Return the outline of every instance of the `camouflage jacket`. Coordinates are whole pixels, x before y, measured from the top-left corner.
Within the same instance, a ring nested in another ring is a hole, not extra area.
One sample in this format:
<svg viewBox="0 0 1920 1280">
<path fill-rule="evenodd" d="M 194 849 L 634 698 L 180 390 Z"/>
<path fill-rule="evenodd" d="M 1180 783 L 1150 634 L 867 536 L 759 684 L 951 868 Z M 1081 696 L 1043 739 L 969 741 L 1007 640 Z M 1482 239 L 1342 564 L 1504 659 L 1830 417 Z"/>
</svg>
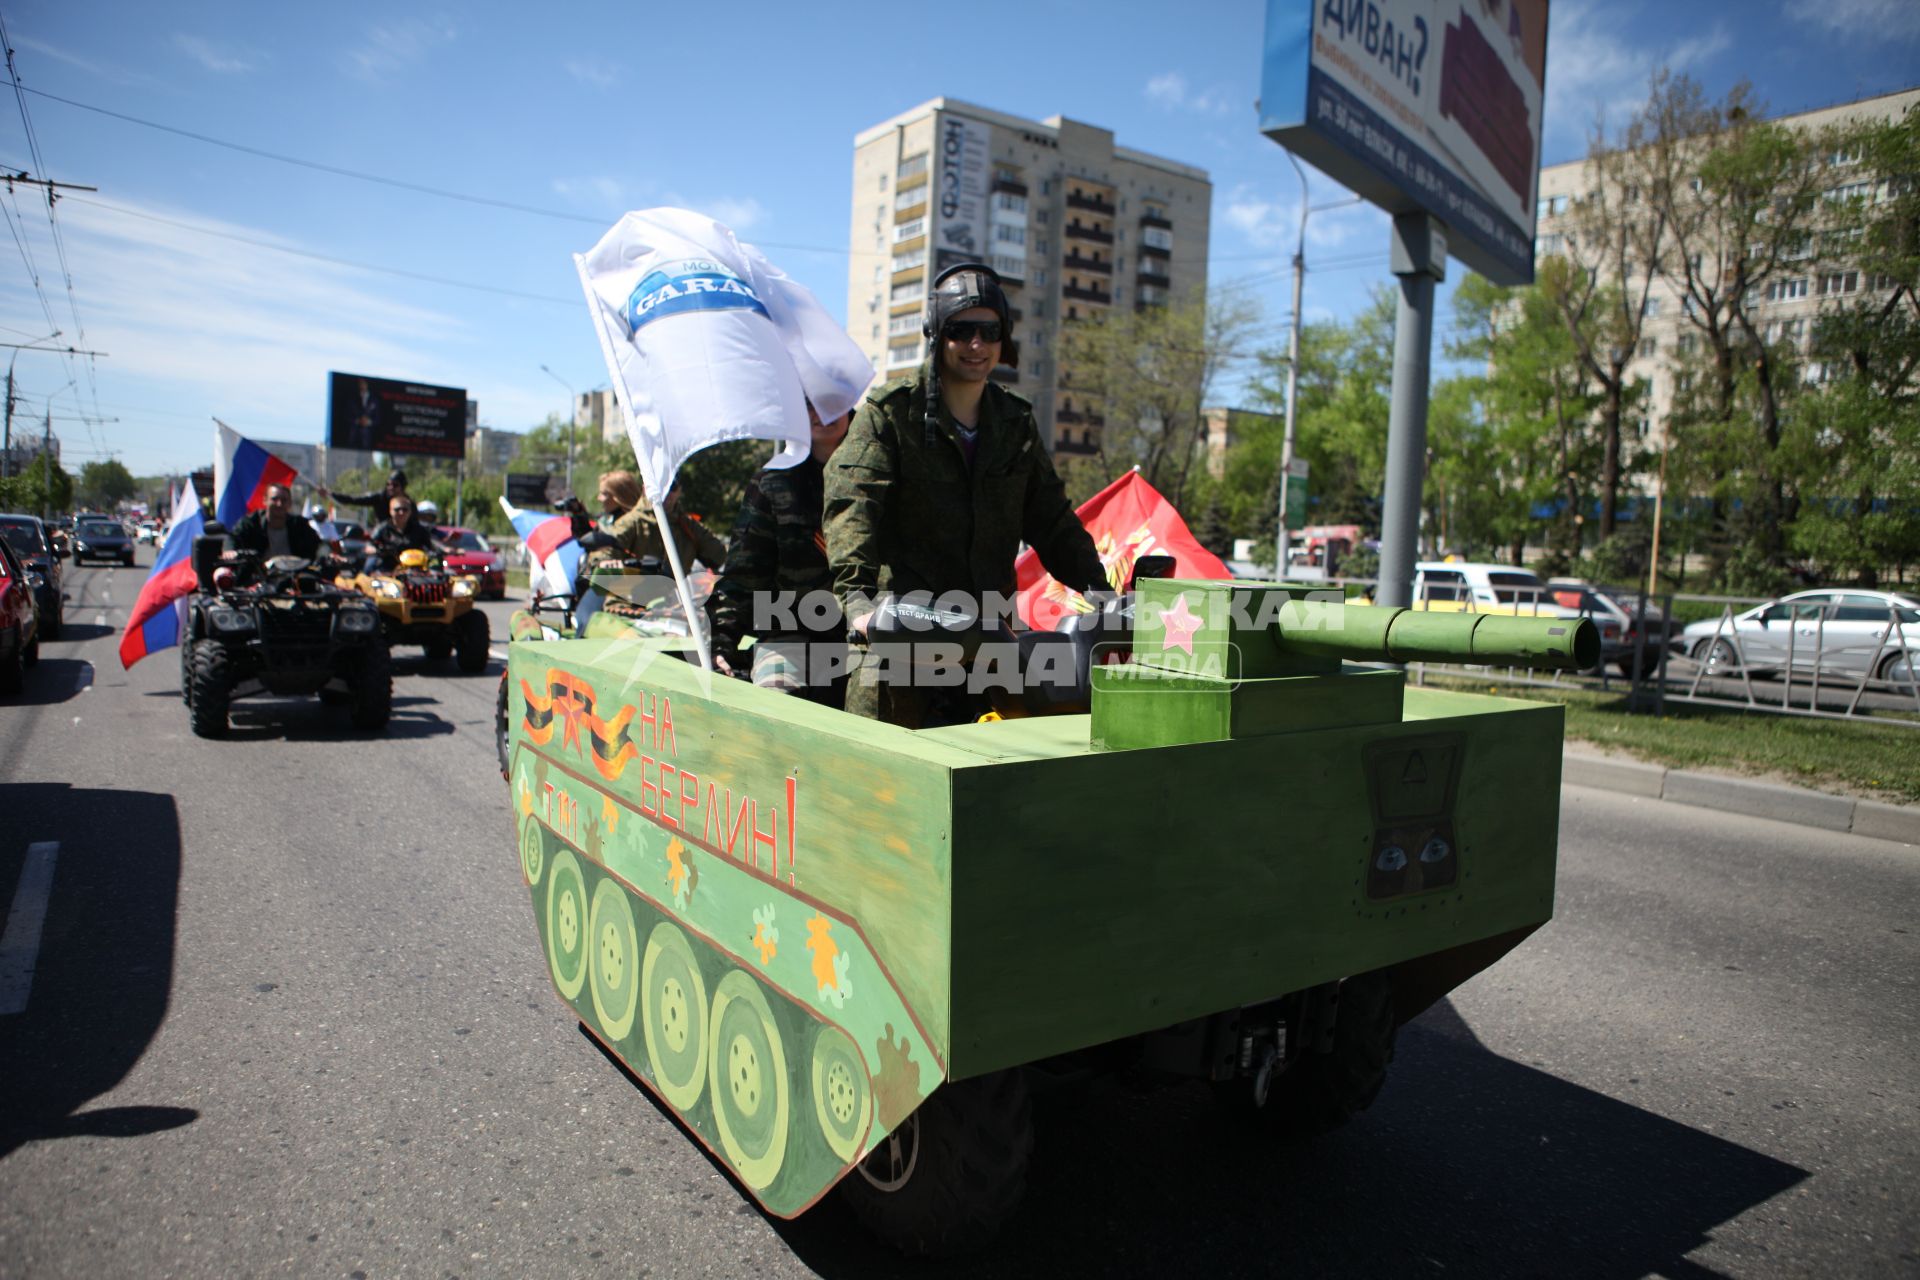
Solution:
<svg viewBox="0 0 1920 1280">
<path fill-rule="evenodd" d="M 982 398 L 975 455 L 970 467 L 958 428 L 943 406 L 931 441 L 924 427 L 924 379 L 917 377 L 885 385 L 869 394 L 855 415 L 847 436 L 826 469 L 824 529 L 835 589 L 847 619 L 869 612 L 876 593 L 916 591 L 1014 594 L 1014 560 L 1024 540 L 1054 577 L 1079 590 L 1106 585 L 1106 575 L 1093 542 L 1068 501 L 1026 399 L 990 382 Z"/>
<path fill-rule="evenodd" d="M 652 507 L 643 504 L 621 514 L 606 528 L 615 545 L 589 553 L 589 564 L 607 559 L 655 557 L 666 563 L 666 551 Z M 715 568 L 726 558 L 726 545 L 689 516 L 671 515 L 676 527 L 676 546 L 684 568 L 691 570 L 695 557 L 710 568 Z"/>
<path fill-rule="evenodd" d="M 736 648 L 749 633 L 764 639 L 754 626 L 755 594 L 792 592 L 795 602 L 813 592 L 831 589 L 832 582 L 821 525 L 824 491 L 824 466 L 811 456 L 791 469 L 762 468 L 749 482 L 729 543 L 725 564 L 708 603 L 716 648 Z M 838 640 L 845 629 L 836 616 L 820 633 Z"/>
</svg>

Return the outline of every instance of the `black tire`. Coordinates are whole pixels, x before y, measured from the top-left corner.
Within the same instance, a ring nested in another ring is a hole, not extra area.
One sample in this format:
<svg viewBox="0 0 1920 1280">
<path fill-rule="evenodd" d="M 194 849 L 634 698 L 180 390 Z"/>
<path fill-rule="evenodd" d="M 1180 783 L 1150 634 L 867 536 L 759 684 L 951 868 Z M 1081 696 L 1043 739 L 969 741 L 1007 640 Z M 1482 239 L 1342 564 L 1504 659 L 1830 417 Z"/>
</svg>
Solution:
<svg viewBox="0 0 1920 1280">
<path fill-rule="evenodd" d="M 1346 979 L 1339 988 L 1331 1050 L 1323 1054 L 1307 1049 L 1277 1079 L 1260 1116 L 1284 1137 L 1310 1138 L 1337 1129 L 1372 1104 L 1383 1086 L 1394 1051 L 1395 1027 L 1391 981 L 1385 971 L 1374 971 Z"/>
<path fill-rule="evenodd" d="M 495 723 L 496 749 L 501 776 L 504 782 L 509 779 L 509 715 L 510 701 L 507 671 L 502 670 L 497 699 Z"/>
<path fill-rule="evenodd" d="M 1710 677 L 1739 674 L 1740 668 L 1739 656 L 1734 646 L 1725 639 L 1714 639 L 1700 643 L 1696 648 L 1693 655 L 1696 661 L 1706 669 L 1706 674 Z"/>
<path fill-rule="evenodd" d="M 191 691 L 188 703 L 191 729 L 196 736 L 207 738 L 222 738 L 227 732 L 232 683 L 228 654 L 224 646 L 212 639 L 192 642 L 190 657 L 190 673 Z"/>
<path fill-rule="evenodd" d="M 1896 651 L 1887 655 L 1881 663 L 1877 672 L 1877 679 L 1891 686 L 1896 693 L 1910 691 L 1911 683 L 1920 677 L 1920 654 Z"/>
<path fill-rule="evenodd" d="M 11 695 L 18 694 L 23 686 L 24 677 L 21 647 L 17 647 L 0 660 L 0 694 Z"/>
<path fill-rule="evenodd" d="M 383 730 L 388 723 L 391 713 L 392 690 L 390 649 L 383 639 L 376 637 L 367 643 L 355 661 L 349 716 L 354 728 L 367 731 Z"/>
<path fill-rule="evenodd" d="M 31 643 L 26 646 L 22 658 L 22 665 L 26 668 L 31 668 L 37 665 L 40 657 L 41 636 L 37 629 L 35 636 Z"/>
<path fill-rule="evenodd" d="M 1651 678 L 1657 674 L 1659 666 L 1659 653 L 1650 647 L 1642 656 L 1640 667 L 1641 678 Z M 1634 666 L 1633 659 L 1630 655 L 1618 661 L 1617 667 L 1622 677 L 1630 680 L 1634 678 Z"/>
<path fill-rule="evenodd" d="M 453 654 L 455 647 L 454 641 L 449 640 L 437 640 L 426 643 L 423 647 L 424 658 L 428 661 L 435 664 L 443 663 Z"/>
<path fill-rule="evenodd" d="M 943 1085 L 875 1147 L 871 1156 L 839 1182 L 840 1193 L 856 1216 L 871 1230 L 909 1256 L 948 1256 L 981 1248 L 993 1238 L 1021 1201 L 1033 1144 L 1031 1106 L 1024 1074 L 1015 1069 Z"/>
<path fill-rule="evenodd" d="M 57 640 L 61 636 L 64 626 L 64 610 L 62 602 L 56 601 L 51 619 L 43 624 L 42 633 L 45 639 Z"/>
<path fill-rule="evenodd" d="M 466 674 L 484 673 L 489 660 L 490 630 L 486 614 L 476 610 L 468 613 L 455 623 L 458 670 Z"/>
</svg>

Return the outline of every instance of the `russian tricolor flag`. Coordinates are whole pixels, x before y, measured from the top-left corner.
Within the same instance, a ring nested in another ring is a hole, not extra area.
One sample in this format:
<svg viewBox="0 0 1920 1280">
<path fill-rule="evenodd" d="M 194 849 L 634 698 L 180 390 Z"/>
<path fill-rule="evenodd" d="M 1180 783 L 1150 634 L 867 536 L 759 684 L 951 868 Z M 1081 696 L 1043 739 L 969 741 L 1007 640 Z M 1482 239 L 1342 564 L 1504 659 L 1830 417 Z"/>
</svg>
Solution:
<svg viewBox="0 0 1920 1280">
<path fill-rule="evenodd" d="M 214 462 L 216 520 L 230 530 L 251 511 L 265 508 L 267 487 L 275 484 L 290 486 L 298 474 L 292 467 L 216 419 L 216 448 Z"/>
<path fill-rule="evenodd" d="M 180 602 L 197 588 L 191 561 L 193 540 L 205 531 L 205 517 L 190 484 L 176 493 L 173 513 L 152 570 L 135 602 L 118 650 L 125 669 L 147 655 L 180 644 L 182 625 Z"/>
<path fill-rule="evenodd" d="M 523 511 L 510 504 L 503 495 L 500 504 L 526 546 L 530 562 L 529 587 L 531 596 L 571 595 L 583 555 L 582 550 L 573 536 L 571 517 Z"/>
</svg>

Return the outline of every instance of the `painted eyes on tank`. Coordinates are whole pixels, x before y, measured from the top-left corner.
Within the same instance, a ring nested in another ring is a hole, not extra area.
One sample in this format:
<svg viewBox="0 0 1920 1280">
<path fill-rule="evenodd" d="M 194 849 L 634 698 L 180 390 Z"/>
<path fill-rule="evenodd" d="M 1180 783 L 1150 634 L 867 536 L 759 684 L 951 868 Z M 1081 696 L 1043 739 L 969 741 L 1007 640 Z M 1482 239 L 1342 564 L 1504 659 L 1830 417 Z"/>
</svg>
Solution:
<svg viewBox="0 0 1920 1280">
<path fill-rule="evenodd" d="M 1436 836 L 1430 839 L 1422 849 L 1419 856 L 1422 863 L 1436 863 L 1444 860 L 1451 854 L 1451 849 L 1446 840 Z"/>
<path fill-rule="evenodd" d="M 1375 863 L 1375 869 L 1381 872 L 1394 872 L 1404 869 L 1408 863 L 1408 858 L 1404 849 L 1397 845 L 1390 845 L 1377 852 Z"/>
</svg>

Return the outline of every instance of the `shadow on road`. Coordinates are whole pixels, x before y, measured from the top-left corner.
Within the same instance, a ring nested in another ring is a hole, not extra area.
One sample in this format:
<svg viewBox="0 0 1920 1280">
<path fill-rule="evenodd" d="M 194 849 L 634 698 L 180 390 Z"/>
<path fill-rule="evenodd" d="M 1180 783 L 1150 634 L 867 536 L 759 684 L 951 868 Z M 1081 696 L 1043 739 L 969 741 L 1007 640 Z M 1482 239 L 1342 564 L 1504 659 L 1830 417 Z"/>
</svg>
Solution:
<svg viewBox="0 0 1920 1280">
<path fill-rule="evenodd" d="M 7 834 L 0 838 L 0 891 L 11 906 L 30 844 L 52 841 L 59 844 L 25 1011 L 0 1018 L 0 1159 L 28 1141 L 79 1135 L 132 1136 L 178 1127 L 198 1118 L 195 1110 L 163 1105 L 136 1105 L 82 1110 L 90 1100 L 116 1087 L 148 1047 L 166 1012 L 172 970 L 181 851 L 177 811 L 171 797 L 137 792 L 75 789 L 55 783 L 0 785 L 0 813 L 7 815 Z"/>
<path fill-rule="evenodd" d="M 413 739 L 452 735 L 457 726 L 424 708 L 438 705 L 433 698 L 395 696 L 392 700 L 392 715 L 383 731 L 353 729 L 345 709 L 329 706 L 314 697 L 273 700 L 246 699 L 231 706 L 228 741 L 249 742 L 279 739 L 289 741 L 347 741 L 362 742 L 378 738 Z"/>
<path fill-rule="evenodd" d="M 43 644 L 42 657 L 37 664 L 26 671 L 20 693 L 8 697 L 8 706 L 42 706 L 57 705 L 75 698 L 92 680 L 91 664 L 78 659 L 49 656 Z"/>
<path fill-rule="evenodd" d="M 62 645 L 70 643 L 80 643 L 119 634 L 119 629 L 110 626 L 79 622 L 69 619 L 63 623 L 60 636 L 44 643 Z"/>
<path fill-rule="evenodd" d="M 1806 1178 L 1806 1171 L 1487 1051 L 1444 1002 L 1402 1030 L 1393 1074 L 1377 1106 L 1343 1131 L 1300 1146 L 1281 1146 L 1234 1123 L 1203 1086 L 1111 1079 L 1036 1100 L 1036 1146 L 1024 1206 L 990 1249 L 960 1261 L 912 1267 L 916 1275 L 967 1277 L 1090 1274 L 1407 1276 L 1420 1275 L 1625 1277 L 1712 1274 L 1683 1259 L 1725 1223 Z M 803 1262 L 829 1277 L 894 1276 L 906 1265 L 831 1197 L 802 1219 L 772 1224 Z"/>
</svg>

